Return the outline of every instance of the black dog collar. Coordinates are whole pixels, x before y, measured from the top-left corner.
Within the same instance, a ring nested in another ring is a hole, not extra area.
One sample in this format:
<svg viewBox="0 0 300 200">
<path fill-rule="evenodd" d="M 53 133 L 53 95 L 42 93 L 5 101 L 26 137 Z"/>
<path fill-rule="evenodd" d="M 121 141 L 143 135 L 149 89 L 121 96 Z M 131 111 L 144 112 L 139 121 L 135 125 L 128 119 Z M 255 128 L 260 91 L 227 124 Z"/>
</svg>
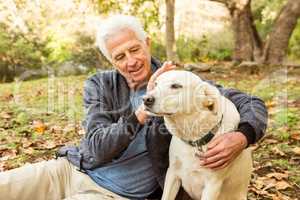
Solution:
<svg viewBox="0 0 300 200">
<path fill-rule="evenodd" d="M 210 142 L 215 135 L 216 131 L 217 132 L 221 125 L 223 118 L 223 114 L 221 118 L 221 119 L 215 127 L 205 135 L 202 137 L 194 141 L 181 139 L 182 140 L 186 143 L 194 147 L 197 147 L 199 149 L 204 145 L 205 145 Z"/>
</svg>

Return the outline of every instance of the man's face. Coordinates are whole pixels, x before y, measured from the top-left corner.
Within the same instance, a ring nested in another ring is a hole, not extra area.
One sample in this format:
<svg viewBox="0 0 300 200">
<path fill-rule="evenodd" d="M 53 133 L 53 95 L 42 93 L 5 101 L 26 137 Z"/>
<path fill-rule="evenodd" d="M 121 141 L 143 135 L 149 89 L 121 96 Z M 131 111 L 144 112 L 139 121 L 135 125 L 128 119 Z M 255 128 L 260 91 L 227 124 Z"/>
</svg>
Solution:
<svg viewBox="0 0 300 200">
<path fill-rule="evenodd" d="M 117 33 L 109 38 L 106 43 L 108 51 L 111 55 L 112 59 L 112 63 L 126 79 L 130 87 L 132 88 L 143 85 L 150 77 L 152 72 L 151 69 L 150 41 L 148 37 L 146 42 L 140 41 L 132 30 L 128 29 L 125 29 Z"/>
</svg>

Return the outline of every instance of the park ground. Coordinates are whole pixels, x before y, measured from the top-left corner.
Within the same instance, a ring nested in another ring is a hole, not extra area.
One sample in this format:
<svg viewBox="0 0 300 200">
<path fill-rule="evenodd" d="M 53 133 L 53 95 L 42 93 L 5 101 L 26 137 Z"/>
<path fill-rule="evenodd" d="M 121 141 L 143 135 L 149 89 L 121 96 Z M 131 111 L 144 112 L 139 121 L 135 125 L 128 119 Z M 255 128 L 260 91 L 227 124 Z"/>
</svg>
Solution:
<svg viewBox="0 0 300 200">
<path fill-rule="evenodd" d="M 209 79 L 228 87 L 237 88 L 252 95 L 258 96 L 264 100 L 268 109 L 269 116 L 267 133 L 259 143 L 255 145 L 253 154 L 254 162 L 254 171 L 249 188 L 248 199 L 268 199 L 277 200 L 300 199 L 300 80 L 300 68 L 294 67 L 262 67 L 258 70 L 249 70 L 231 66 L 226 63 L 217 63 L 210 72 L 200 73 L 203 78 Z M 66 144 L 78 144 L 79 140 L 84 134 L 80 124 L 83 115 L 82 102 L 82 89 L 84 81 L 89 75 L 58 77 L 52 77 L 29 81 L 0 84 L 0 172 L 22 166 L 28 163 L 33 163 L 54 158 L 56 150 Z"/>
</svg>

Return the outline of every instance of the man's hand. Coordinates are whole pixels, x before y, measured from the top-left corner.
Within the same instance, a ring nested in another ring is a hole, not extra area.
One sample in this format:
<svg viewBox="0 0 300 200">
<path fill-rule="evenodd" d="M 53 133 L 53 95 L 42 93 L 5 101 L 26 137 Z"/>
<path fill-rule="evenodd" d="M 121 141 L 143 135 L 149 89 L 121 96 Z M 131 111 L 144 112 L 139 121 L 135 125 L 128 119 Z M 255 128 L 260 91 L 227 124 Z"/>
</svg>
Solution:
<svg viewBox="0 0 300 200">
<path fill-rule="evenodd" d="M 143 125 L 144 123 L 145 125 L 146 120 L 148 117 L 148 116 L 144 108 L 144 107 L 143 103 L 142 106 L 141 104 L 135 112 L 135 116 L 136 115 L 139 122 L 139 123 Z"/>
<path fill-rule="evenodd" d="M 165 61 L 161 68 L 158 69 L 150 78 L 148 82 L 147 88 L 147 92 L 148 91 L 152 90 L 155 86 L 155 81 L 159 75 L 160 76 L 163 73 L 168 71 L 176 69 L 177 66 L 172 63 L 171 61 L 167 61 L 166 63 Z"/>
<path fill-rule="evenodd" d="M 217 137 L 213 138 L 213 140 L 212 141 L 208 143 L 207 150 L 205 153 L 199 154 L 200 160 L 200 165 L 204 167 L 216 170 L 224 168 L 230 164 L 245 148 L 247 145 L 247 140 L 245 136 L 240 132 L 229 132 L 231 133 L 226 133 Z"/>
<path fill-rule="evenodd" d="M 155 84 L 154 84 L 157 77 L 163 73 L 168 71 L 173 70 L 176 68 L 176 65 L 172 64 L 172 62 L 168 61 L 163 64 L 162 67 L 157 70 L 150 78 L 148 82 L 147 89 L 147 91 L 149 91 L 153 89 Z M 143 104 L 139 106 L 139 107 L 135 112 L 135 113 L 140 124 L 144 124 L 148 116 L 144 108 L 144 106 Z"/>
</svg>

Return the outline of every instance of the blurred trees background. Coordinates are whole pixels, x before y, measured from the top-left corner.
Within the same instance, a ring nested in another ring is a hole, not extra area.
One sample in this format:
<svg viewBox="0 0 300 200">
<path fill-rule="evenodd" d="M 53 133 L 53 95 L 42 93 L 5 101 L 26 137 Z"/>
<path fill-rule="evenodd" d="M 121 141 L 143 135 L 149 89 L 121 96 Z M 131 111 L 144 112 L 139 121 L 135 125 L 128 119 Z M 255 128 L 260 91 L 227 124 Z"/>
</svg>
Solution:
<svg viewBox="0 0 300 200">
<path fill-rule="evenodd" d="M 271 64 L 281 64 L 286 54 L 290 37 L 297 24 L 297 21 L 300 16 L 300 0 L 294 0 L 264 1 L 264 4 L 260 4 L 260 12 L 257 12 L 258 8 L 254 8 L 254 16 L 252 13 L 251 4 L 252 0 L 212 0 L 225 4 L 228 9 L 229 9 L 235 37 L 234 60 L 239 61 L 254 61 Z M 270 33 L 265 36 L 265 43 L 261 38 L 254 23 L 254 21 L 268 20 L 268 18 L 272 20 L 269 24 Z M 274 10 L 274 3 L 281 5 L 276 7 L 272 14 L 269 10 L 269 15 L 262 16 L 264 9 Z"/>
<path fill-rule="evenodd" d="M 152 47 L 153 55 L 163 60 L 168 59 L 177 59 L 183 62 L 202 62 L 230 60 L 245 61 L 255 61 L 278 64 L 287 60 L 297 62 L 300 57 L 300 24 L 299 20 L 300 10 L 300 0 L 249 0 L 245 1 L 233 0 L 213 0 L 215 4 L 220 4 L 228 8 L 230 22 L 223 21 L 229 25 L 220 32 L 208 32 L 196 35 L 186 34 L 178 25 L 176 18 L 181 8 L 176 7 L 176 0 L 97 0 L 66 0 L 62 1 L 56 0 L 43 1 L 39 0 L 6 0 L 0 2 L 0 82 L 11 81 L 15 78 L 24 79 L 46 76 L 49 72 L 62 75 L 85 73 L 96 68 L 106 68 L 110 66 L 96 48 L 94 44 L 94 35 L 97 25 L 101 18 L 114 13 L 132 14 L 139 17 L 152 38 Z M 211 23 L 215 23 L 214 19 L 209 19 Z M 212 1 L 204 1 L 203 2 L 212 4 Z M 214 12 L 208 8 L 206 12 Z M 187 4 L 191 10 L 193 6 Z M 198 28 L 205 29 L 205 25 Z"/>
</svg>

